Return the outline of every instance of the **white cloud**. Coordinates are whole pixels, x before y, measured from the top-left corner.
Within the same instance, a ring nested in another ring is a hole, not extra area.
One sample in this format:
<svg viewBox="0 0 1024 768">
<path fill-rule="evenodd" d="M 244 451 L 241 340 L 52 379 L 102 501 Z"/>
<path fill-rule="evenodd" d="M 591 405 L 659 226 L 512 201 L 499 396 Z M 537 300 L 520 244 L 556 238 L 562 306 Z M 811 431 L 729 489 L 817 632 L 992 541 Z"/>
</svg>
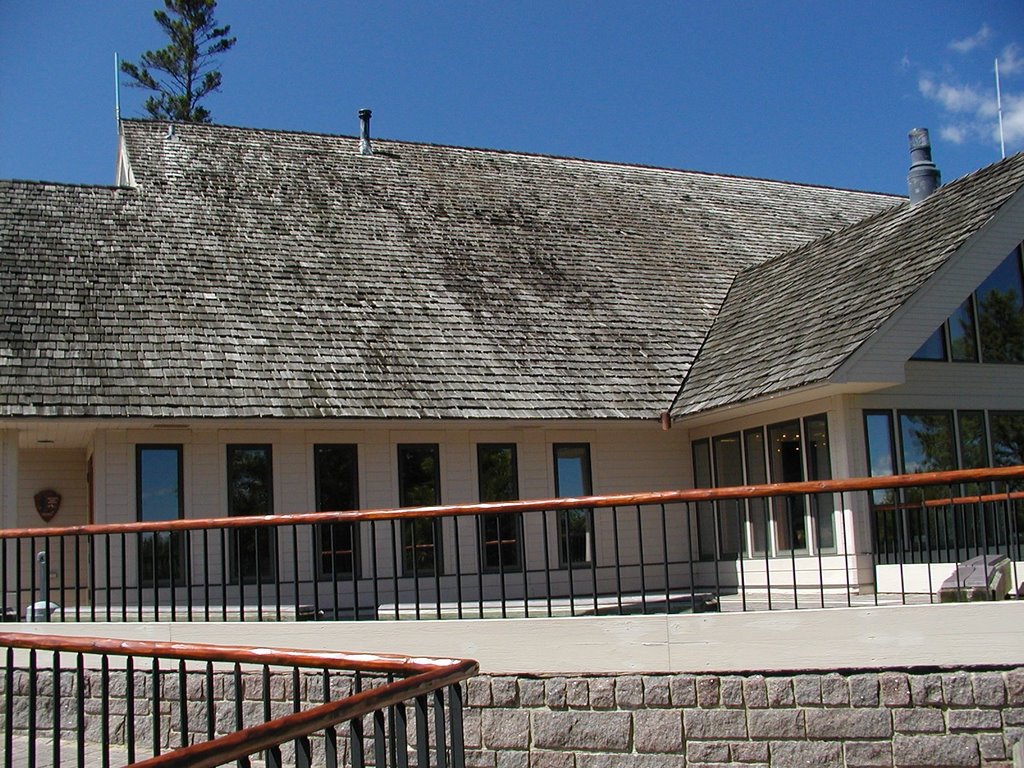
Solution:
<svg viewBox="0 0 1024 768">
<path fill-rule="evenodd" d="M 980 109 L 984 106 L 985 99 L 974 87 L 943 82 L 936 82 L 928 77 L 922 77 L 919 82 L 919 89 L 923 96 L 938 102 L 947 111 L 957 113 L 972 112 Z"/>
<path fill-rule="evenodd" d="M 959 53 L 967 53 L 984 44 L 991 35 L 991 30 L 987 24 L 983 24 L 979 31 L 973 35 L 960 40 L 954 40 L 949 44 L 949 48 Z"/>
<path fill-rule="evenodd" d="M 1022 58 L 1019 46 L 1013 43 L 1005 47 L 999 57 L 999 67 L 1000 75 L 1013 75 L 1024 71 L 1024 58 Z"/>
<path fill-rule="evenodd" d="M 1004 137 L 1007 144 L 1015 144 L 1024 140 L 1024 96 L 1003 96 L 1003 125 Z M 996 131 L 996 138 L 998 141 L 998 125 Z"/>
<path fill-rule="evenodd" d="M 968 129 L 960 125 L 945 125 L 940 127 L 939 136 L 948 142 L 958 145 L 964 144 L 969 138 L 969 133 Z"/>
</svg>

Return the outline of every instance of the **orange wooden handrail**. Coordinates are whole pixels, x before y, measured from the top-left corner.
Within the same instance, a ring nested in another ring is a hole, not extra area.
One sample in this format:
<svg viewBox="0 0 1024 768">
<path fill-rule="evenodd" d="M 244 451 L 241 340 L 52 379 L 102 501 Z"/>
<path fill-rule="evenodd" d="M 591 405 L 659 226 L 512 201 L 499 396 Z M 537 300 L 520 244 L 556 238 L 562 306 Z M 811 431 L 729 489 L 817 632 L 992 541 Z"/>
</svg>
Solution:
<svg viewBox="0 0 1024 768">
<path fill-rule="evenodd" d="M 477 674 L 479 664 L 472 660 L 399 656 L 392 654 L 352 653 L 150 641 L 130 641 L 91 637 L 72 637 L 0 632 L 0 646 L 47 651 L 251 664 L 396 674 L 404 677 L 395 681 L 208 741 L 199 743 L 131 764 L 140 768 L 212 768 L 313 733 L 457 683 Z"/>
<path fill-rule="evenodd" d="M 185 519 L 155 522 L 114 523 L 59 527 L 44 527 L 0 530 L 0 539 L 12 538 L 41 537 L 263 527 L 385 520 L 403 520 L 424 518 L 534 512 L 548 510 L 705 502 L 808 494 L 882 490 L 910 487 L 963 484 L 994 481 L 1024 480 L 1024 464 L 1020 466 L 895 475 L 869 478 L 856 478 L 639 493 L 419 507 L 289 514 L 264 516 Z"/>
</svg>

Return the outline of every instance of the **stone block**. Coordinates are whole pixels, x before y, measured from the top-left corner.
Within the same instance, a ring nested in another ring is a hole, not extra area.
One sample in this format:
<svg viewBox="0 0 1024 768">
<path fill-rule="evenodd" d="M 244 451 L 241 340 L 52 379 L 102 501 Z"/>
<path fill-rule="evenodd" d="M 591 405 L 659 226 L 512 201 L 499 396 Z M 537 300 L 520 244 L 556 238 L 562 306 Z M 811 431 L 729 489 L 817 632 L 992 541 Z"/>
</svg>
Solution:
<svg viewBox="0 0 1024 768">
<path fill-rule="evenodd" d="M 770 743 L 771 764 L 773 768 L 843 768 L 843 759 L 842 744 L 838 742 L 819 742 L 779 741 Z"/>
<path fill-rule="evenodd" d="M 502 709 L 487 709 L 482 712 L 481 723 L 483 746 L 493 750 L 516 749 L 528 749 L 530 745 L 530 716 L 528 712 L 522 710 Z"/>
<path fill-rule="evenodd" d="M 917 706 L 940 706 L 944 705 L 941 677 L 936 674 L 926 674 L 910 676 L 911 696 L 913 704 Z"/>
<path fill-rule="evenodd" d="M 747 678 L 743 682 L 743 694 L 746 705 L 749 709 L 762 709 L 768 707 L 768 698 L 766 682 L 764 677 L 760 675 L 755 675 Z"/>
<path fill-rule="evenodd" d="M 496 764 L 496 756 L 494 752 L 483 750 L 467 750 L 465 757 L 467 768 L 495 768 Z"/>
<path fill-rule="evenodd" d="M 491 706 L 493 702 L 491 696 L 490 679 L 484 676 L 479 676 L 469 679 L 466 683 L 466 702 L 467 706 L 476 707 L 484 707 Z"/>
<path fill-rule="evenodd" d="M 618 752 L 626 751 L 630 748 L 631 736 L 631 721 L 629 713 L 615 712 L 554 712 L 536 711 L 531 714 L 534 747 L 543 749 Z"/>
<path fill-rule="evenodd" d="M 913 709 L 899 710 L 893 713 L 895 731 L 899 733 L 944 733 L 946 727 L 942 709 L 914 708 Z"/>
<path fill-rule="evenodd" d="M 1004 678 L 1008 703 L 1012 706 L 1024 706 L 1024 669 L 1018 669 L 1004 673 Z"/>
<path fill-rule="evenodd" d="M 732 739 L 743 739 L 747 737 L 746 726 L 746 719 L 743 711 L 737 710 L 710 710 L 695 709 L 684 711 L 684 732 L 687 739 L 727 740 Z"/>
<path fill-rule="evenodd" d="M 844 743 L 844 754 L 847 768 L 858 768 L 889 767 L 893 766 L 892 757 L 892 744 L 888 741 L 852 741 Z"/>
<path fill-rule="evenodd" d="M 586 708 L 590 706 L 588 680 L 580 678 L 574 678 L 566 681 L 566 703 L 568 707 L 579 709 Z"/>
<path fill-rule="evenodd" d="M 540 750 L 530 752 L 530 764 L 531 768 L 576 768 L 576 761 L 574 753 L 568 752 L 556 752 Z"/>
<path fill-rule="evenodd" d="M 974 696 L 971 675 L 966 672 L 960 671 L 959 672 L 944 674 L 942 678 L 943 694 L 946 705 L 953 707 L 964 707 L 974 705 Z"/>
<path fill-rule="evenodd" d="M 850 696 L 850 704 L 854 707 L 880 707 L 880 688 L 878 675 L 872 674 L 858 674 L 850 677 L 848 681 Z"/>
<path fill-rule="evenodd" d="M 671 703 L 669 683 L 669 677 L 662 675 L 657 676 L 645 676 L 643 680 L 644 702 L 647 707 L 668 707 Z"/>
<path fill-rule="evenodd" d="M 512 707 L 517 705 L 518 701 L 518 691 L 515 677 L 507 676 L 491 677 L 491 683 L 492 705 L 498 707 Z"/>
<path fill-rule="evenodd" d="M 893 725 L 890 711 L 883 709 L 852 709 L 841 708 L 825 710 L 807 710 L 806 717 L 807 738 L 812 739 L 877 739 L 888 738 L 893 735 Z"/>
<path fill-rule="evenodd" d="M 822 704 L 821 695 L 821 677 L 818 675 L 797 675 L 793 680 L 794 694 L 796 703 L 801 706 L 818 706 Z"/>
<path fill-rule="evenodd" d="M 672 705 L 678 707 L 691 707 L 696 706 L 696 687 L 695 678 L 690 675 L 676 675 L 671 678 L 669 683 L 670 691 L 670 696 Z"/>
<path fill-rule="evenodd" d="M 643 753 L 679 753 L 683 746 L 681 712 L 674 710 L 636 711 L 633 716 L 633 735 L 635 752 Z"/>
<path fill-rule="evenodd" d="M 728 743 L 714 742 L 688 742 L 686 752 L 686 758 L 691 763 L 728 763 L 730 759 L 730 751 Z"/>
<path fill-rule="evenodd" d="M 1010 707 L 1002 709 L 1003 724 L 1007 726 L 1024 726 L 1024 708 L 1020 707 Z"/>
<path fill-rule="evenodd" d="M 789 738 L 796 739 L 802 739 L 806 737 L 805 716 L 805 710 L 791 709 L 779 710 L 752 710 L 747 712 L 747 725 L 749 738 L 768 740 Z"/>
<path fill-rule="evenodd" d="M 977 736 L 979 746 L 979 750 L 983 761 L 1005 760 L 1007 756 L 1005 741 L 1002 734 L 981 734 Z"/>
<path fill-rule="evenodd" d="M 643 707 L 643 689 L 642 678 L 635 676 L 624 676 L 616 679 L 616 704 L 619 709 L 638 709 Z"/>
<path fill-rule="evenodd" d="M 791 678 L 781 677 L 779 678 L 770 678 L 766 679 L 766 687 L 769 707 L 775 708 L 786 707 L 791 707 L 795 705 L 795 698 Z"/>
<path fill-rule="evenodd" d="M 972 681 L 974 700 L 977 705 L 983 707 L 1003 707 L 1006 702 L 1006 692 L 1002 674 L 997 672 L 982 672 L 973 674 Z"/>
<path fill-rule="evenodd" d="M 467 748 L 478 748 L 482 747 L 482 712 L 486 710 L 466 708 L 463 713 L 463 721 L 464 743 Z"/>
<path fill-rule="evenodd" d="M 496 753 L 496 768 L 530 768 L 530 757 L 528 752 L 521 752 L 506 750 Z"/>
<path fill-rule="evenodd" d="M 880 690 L 881 702 L 883 706 L 892 708 L 909 706 L 911 702 L 909 679 L 906 673 L 898 672 L 887 672 L 880 675 Z"/>
<path fill-rule="evenodd" d="M 835 673 L 831 673 L 821 677 L 821 696 L 823 705 L 832 707 L 847 706 L 850 704 L 850 695 L 846 677 Z"/>
<path fill-rule="evenodd" d="M 699 707 L 706 708 L 711 708 L 719 706 L 720 700 L 720 677 L 702 676 L 696 680 L 697 690 L 697 703 Z"/>
<path fill-rule="evenodd" d="M 731 676 L 727 677 L 723 677 L 720 682 L 720 696 L 721 704 L 728 708 L 738 708 L 743 707 L 743 679 L 739 677 Z"/>
<path fill-rule="evenodd" d="M 519 703 L 523 707 L 536 707 L 543 706 L 545 701 L 545 681 L 537 679 L 525 678 L 520 678 L 517 682 Z"/>
<path fill-rule="evenodd" d="M 581 753 L 576 756 L 576 768 L 683 768 L 686 759 L 681 755 L 657 754 L 632 754 L 628 755 L 614 754 Z M 692 763 L 690 768 L 696 768 Z M 536 768 L 535 764 L 532 768 Z"/>
<path fill-rule="evenodd" d="M 969 709 L 967 710 L 948 710 L 947 715 L 948 728 L 950 732 L 968 732 L 1001 730 L 1003 723 L 1003 719 L 999 710 L 987 709 Z"/>
<path fill-rule="evenodd" d="M 589 680 L 589 696 L 590 704 L 594 709 L 603 710 L 614 709 L 615 705 L 615 679 L 606 677 L 596 677 Z"/>
<path fill-rule="evenodd" d="M 897 735 L 893 740 L 894 765 L 898 767 L 939 766 L 946 768 L 976 768 L 980 762 L 980 754 L 978 742 L 974 737 L 959 735 L 927 736 L 913 736 Z"/>
<path fill-rule="evenodd" d="M 552 709 L 565 709 L 567 706 L 566 689 L 566 680 L 563 678 L 550 678 L 545 683 L 545 701 L 548 707 Z"/>
<path fill-rule="evenodd" d="M 767 763 L 770 758 L 769 744 L 766 742 L 741 742 L 730 742 L 730 757 L 733 762 L 745 764 L 754 763 Z"/>
</svg>

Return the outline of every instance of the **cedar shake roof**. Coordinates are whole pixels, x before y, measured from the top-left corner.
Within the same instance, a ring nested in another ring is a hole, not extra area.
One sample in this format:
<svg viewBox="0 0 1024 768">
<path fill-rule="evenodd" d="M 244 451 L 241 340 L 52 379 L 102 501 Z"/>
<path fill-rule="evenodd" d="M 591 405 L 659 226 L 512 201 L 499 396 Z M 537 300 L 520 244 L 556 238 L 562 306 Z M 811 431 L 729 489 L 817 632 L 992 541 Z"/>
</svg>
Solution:
<svg viewBox="0 0 1024 768">
<path fill-rule="evenodd" d="M 738 275 L 678 396 L 671 412 L 677 417 L 825 381 L 901 307 L 975 233 L 979 231 L 1024 184 L 1024 154 L 1019 154 L 948 184 L 915 206 L 905 203 L 810 244 L 747 269 Z"/>
<path fill-rule="evenodd" d="M 10 181 L 0 183 L 0 416 L 551 418 L 654 418 L 672 402 L 737 272 L 893 207 L 901 198 L 779 182 L 524 154 L 374 140 L 375 156 L 360 156 L 357 138 L 177 124 L 127 120 L 121 125 L 135 188 L 86 187 Z"/>
</svg>

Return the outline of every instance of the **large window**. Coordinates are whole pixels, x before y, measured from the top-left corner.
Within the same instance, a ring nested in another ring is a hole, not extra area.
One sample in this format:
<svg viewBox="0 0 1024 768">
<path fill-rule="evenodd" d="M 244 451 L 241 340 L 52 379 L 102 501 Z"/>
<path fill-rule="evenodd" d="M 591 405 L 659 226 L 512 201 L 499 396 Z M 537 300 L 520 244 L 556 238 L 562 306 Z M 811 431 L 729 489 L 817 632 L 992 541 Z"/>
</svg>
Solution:
<svg viewBox="0 0 1024 768">
<path fill-rule="evenodd" d="M 439 448 L 437 444 L 406 444 L 398 446 L 399 500 L 402 507 L 434 506 L 441 504 L 440 481 Z M 420 518 L 402 521 L 402 558 L 403 572 L 407 575 L 429 575 L 442 573 L 440 518 Z"/>
<path fill-rule="evenodd" d="M 272 458 L 270 445 L 227 445 L 227 468 L 228 516 L 263 516 L 273 514 Z M 240 580 L 246 583 L 276 581 L 276 540 L 275 529 L 267 527 L 245 529 L 233 529 L 229 531 L 231 580 L 236 582 Z"/>
<path fill-rule="evenodd" d="M 1018 246 L 932 335 L 912 357 L 917 360 L 950 360 L 958 362 L 1010 363 L 1024 362 L 1024 278 L 1022 274 L 1022 246 Z"/>
<path fill-rule="evenodd" d="M 522 568 L 522 524 L 519 512 L 482 516 L 480 526 L 480 545 L 484 570 L 491 571 L 516 571 Z M 519 499 L 516 444 L 478 444 L 477 449 L 477 458 L 479 489 L 480 502 L 494 502 L 511 501 Z"/>
<path fill-rule="evenodd" d="M 735 557 L 749 552 L 757 555 L 835 551 L 834 501 L 830 493 L 744 500 L 697 503 L 698 554 L 705 559 Z M 830 479 L 831 463 L 826 415 L 822 414 L 696 441 L 692 445 L 694 464 L 695 487 L 721 487 Z"/>
<path fill-rule="evenodd" d="M 558 522 L 559 560 L 562 567 L 570 567 L 591 564 L 593 556 L 593 510 L 588 508 L 559 510 Z M 556 497 L 576 497 L 592 495 L 590 451 L 589 443 L 574 444 L 554 444 L 554 457 Z"/>
<path fill-rule="evenodd" d="M 183 518 L 183 498 L 182 447 L 178 445 L 137 445 L 136 462 L 137 519 L 141 522 L 164 522 Z M 139 537 L 139 578 L 142 585 L 184 583 L 186 576 L 186 555 L 184 534 L 180 532 L 142 533 Z"/>
<path fill-rule="evenodd" d="M 357 446 L 348 444 L 324 444 L 314 446 L 315 483 L 317 511 L 342 511 L 359 509 L 358 487 Z M 319 572 L 324 576 L 351 575 L 357 573 L 358 555 L 357 537 L 354 524 L 345 522 L 318 525 L 316 530 Z"/>
</svg>

